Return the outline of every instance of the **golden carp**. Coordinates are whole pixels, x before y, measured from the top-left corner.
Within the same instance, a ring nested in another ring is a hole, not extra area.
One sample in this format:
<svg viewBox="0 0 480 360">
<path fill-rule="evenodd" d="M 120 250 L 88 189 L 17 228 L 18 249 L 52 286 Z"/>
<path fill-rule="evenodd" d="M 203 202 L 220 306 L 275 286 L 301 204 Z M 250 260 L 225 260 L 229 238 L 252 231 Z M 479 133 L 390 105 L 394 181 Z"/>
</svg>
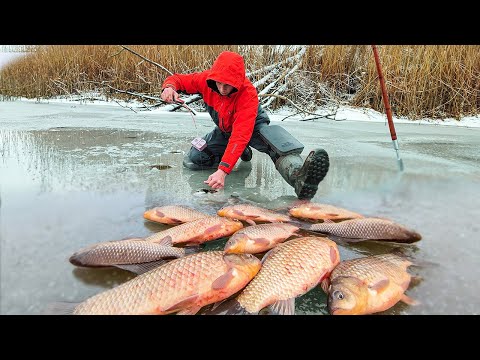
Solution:
<svg viewBox="0 0 480 360">
<path fill-rule="evenodd" d="M 299 229 L 299 227 L 286 223 L 267 223 L 269 224 L 264 224 L 249 226 L 238 231 L 232 235 L 225 245 L 224 251 L 227 253 L 249 253 L 253 254 L 265 252 L 294 235 Z"/>
<path fill-rule="evenodd" d="M 323 204 L 308 202 L 293 206 L 289 211 L 290 215 L 297 218 L 304 219 L 312 221 L 321 220 L 342 220 L 358 218 L 363 218 L 364 216 L 355 212 L 328 204 Z"/>
<path fill-rule="evenodd" d="M 354 219 L 342 221 L 338 223 L 319 223 L 310 225 L 304 229 L 311 231 L 337 236 L 342 238 L 353 239 L 382 240 L 409 243 L 415 242 L 421 240 L 421 235 L 415 231 L 390 220 L 377 218 L 360 218 L 358 219 Z"/>
<path fill-rule="evenodd" d="M 216 305 L 204 315 L 216 315 L 225 314 L 229 315 L 248 314 L 257 314 L 266 307 L 275 314 L 290 315 L 295 314 L 295 298 L 306 293 L 321 282 L 324 278 L 328 277 L 333 269 L 341 261 L 336 243 L 323 237 L 301 237 L 281 243 L 266 253 L 262 261 L 262 267 L 255 277 L 237 297 Z"/>
<path fill-rule="evenodd" d="M 217 214 L 220 216 L 229 218 L 233 219 L 242 220 L 252 225 L 256 225 L 257 222 L 288 222 L 292 220 L 288 215 L 281 214 L 265 208 L 260 207 L 250 204 L 238 204 L 236 205 L 226 206 L 217 211 Z"/>
<path fill-rule="evenodd" d="M 173 227 L 156 233 L 145 238 L 146 241 L 154 242 L 164 245 L 174 245 L 178 244 L 189 245 L 197 245 L 209 241 L 229 236 L 242 228 L 244 224 L 240 221 L 218 216 L 210 216 L 178 225 Z"/>
<path fill-rule="evenodd" d="M 193 251 L 190 249 L 168 246 L 146 241 L 142 239 L 128 239 L 124 240 L 103 242 L 80 249 L 69 258 L 70 263 L 77 266 L 88 267 L 98 267 L 113 266 L 121 264 L 132 264 L 150 262 L 165 259 L 170 259 L 182 257 Z"/>
<path fill-rule="evenodd" d="M 144 212 L 144 218 L 153 222 L 161 223 L 171 225 L 176 225 L 188 222 L 202 218 L 210 216 L 209 214 L 206 214 L 192 208 L 187 207 L 182 205 L 167 205 L 165 206 L 155 207 Z"/>
<path fill-rule="evenodd" d="M 342 261 L 332 272 L 330 278 L 322 283 L 322 289 L 327 289 L 328 297 L 327 303 L 330 314 L 336 315 L 347 314 L 353 315 L 368 314 L 384 311 L 392 307 L 400 300 L 411 305 L 418 303 L 404 294 L 410 284 L 411 276 L 407 271 L 408 266 L 413 265 L 410 261 L 400 256 L 393 254 L 382 254 Z"/>
<path fill-rule="evenodd" d="M 204 306 L 225 299 L 244 288 L 248 283 L 258 272 L 261 267 L 261 262 L 252 254 L 225 254 L 221 251 L 209 251 L 194 254 L 173 260 L 161 266 L 140 275 L 116 287 L 98 294 L 73 307 L 73 314 L 98 314 L 111 315 L 118 314 L 131 315 L 152 314 L 163 315 L 174 313 L 185 315 L 193 315 Z"/>
</svg>

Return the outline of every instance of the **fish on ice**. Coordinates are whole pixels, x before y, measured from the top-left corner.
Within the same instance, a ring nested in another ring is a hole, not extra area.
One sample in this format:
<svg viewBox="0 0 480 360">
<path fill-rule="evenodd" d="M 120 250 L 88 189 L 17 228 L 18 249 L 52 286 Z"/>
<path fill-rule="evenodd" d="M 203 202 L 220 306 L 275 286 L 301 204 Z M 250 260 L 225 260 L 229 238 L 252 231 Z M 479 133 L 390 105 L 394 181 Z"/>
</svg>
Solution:
<svg viewBox="0 0 480 360">
<path fill-rule="evenodd" d="M 263 309 L 268 308 L 271 314 L 286 315 L 295 315 L 295 298 L 305 294 L 329 276 L 331 272 L 341 259 L 336 243 L 326 238 L 318 237 L 301 237 L 284 242 L 278 245 L 265 254 L 262 260 L 262 266 L 259 272 L 238 296 L 215 305 L 203 314 L 208 315 L 224 315 L 257 314 Z"/>
<path fill-rule="evenodd" d="M 251 254 L 226 254 L 222 251 L 206 251 L 185 256 L 171 261 L 161 266 L 146 272 L 116 287 L 93 296 L 80 303 L 74 304 L 66 304 L 58 303 L 51 306 L 45 313 L 52 314 L 97 315 L 165 315 L 175 313 L 179 315 L 192 315 L 197 313 L 202 307 L 227 298 L 244 288 L 258 272 L 261 267 L 260 259 Z"/>
<path fill-rule="evenodd" d="M 331 315 L 358 315 L 378 313 L 387 310 L 400 301 L 412 305 L 419 304 L 404 293 L 409 287 L 412 277 L 406 270 L 413 263 L 406 258 L 392 253 L 369 256 L 343 261 L 333 269 L 330 277 L 322 282 L 322 289 L 328 293 L 327 307 Z"/>
</svg>

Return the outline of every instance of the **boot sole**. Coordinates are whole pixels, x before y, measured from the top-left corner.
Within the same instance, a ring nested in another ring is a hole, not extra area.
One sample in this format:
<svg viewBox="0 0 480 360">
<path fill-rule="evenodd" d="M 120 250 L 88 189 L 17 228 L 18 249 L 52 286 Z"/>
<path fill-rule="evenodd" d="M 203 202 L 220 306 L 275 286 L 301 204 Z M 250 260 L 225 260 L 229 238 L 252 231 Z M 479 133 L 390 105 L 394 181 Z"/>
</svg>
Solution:
<svg viewBox="0 0 480 360">
<path fill-rule="evenodd" d="M 328 172 L 329 168 L 329 159 L 328 155 L 326 151 L 320 148 L 313 156 L 313 158 L 308 165 L 306 177 L 305 181 L 298 195 L 298 199 L 310 199 L 314 197 L 318 189 L 318 185 L 324 178 Z"/>
</svg>

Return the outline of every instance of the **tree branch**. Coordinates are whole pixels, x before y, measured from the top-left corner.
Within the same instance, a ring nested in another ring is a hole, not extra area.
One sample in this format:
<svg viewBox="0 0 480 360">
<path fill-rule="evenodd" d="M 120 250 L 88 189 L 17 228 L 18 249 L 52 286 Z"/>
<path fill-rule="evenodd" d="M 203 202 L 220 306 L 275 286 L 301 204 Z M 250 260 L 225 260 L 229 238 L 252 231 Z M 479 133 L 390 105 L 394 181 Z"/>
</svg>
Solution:
<svg viewBox="0 0 480 360">
<path fill-rule="evenodd" d="M 168 102 L 165 102 L 160 98 L 147 95 L 139 93 L 129 91 L 125 90 L 122 90 L 115 88 L 108 84 L 104 84 L 108 87 L 112 89 L 117 92 L 135 96 L 151 100 L 160 101 L 166 104 Z"/>
<path fill-rule="evenodd" d="M 272 97 L 276 97 L 284 100 L 289 102 L 294 107 L 298 110 L 299 110 L 299 113 L 304 113 L 315 116 L 315 118 L 329 118 L 327 117 L 330 116 L 337 114 L 336 113 L 324 115 L 313 113 L 301 108 L 292 101 L 284 96 L 275 94 L 258 94 L 259 97 L 269 96 Z M 304 121 L 311 120 L 315 119 L 313 118 L 302 120 Z M 286 118 L 282 120 L 282 121 L 286 119 Z M 289 117 L 293 115 L 288 116 Z M 331 119 L 334 120 L 336 119 Z"/>
<path fill-rule="evenodd" d="M 163 66 L 145 57 L 134 51 L 123 45 L 120 45 L 121 47 L 130 52 L 138 56 L 144 60 L 158 67 L 159 67 L 171 75 L 173 75 L 174 74 Z"/>
</svg>

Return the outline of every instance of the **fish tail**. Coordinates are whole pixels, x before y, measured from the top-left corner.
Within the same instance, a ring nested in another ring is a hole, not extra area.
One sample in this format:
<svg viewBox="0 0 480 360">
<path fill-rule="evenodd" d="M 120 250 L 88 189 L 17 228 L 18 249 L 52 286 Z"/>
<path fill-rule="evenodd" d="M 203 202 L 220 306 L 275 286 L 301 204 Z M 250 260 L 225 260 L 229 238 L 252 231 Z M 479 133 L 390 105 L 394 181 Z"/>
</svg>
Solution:
<svg viewBox="0 0 480 360">
<path fill-rule="evenodd" d="M 239 303 L 237 299 L 230 299 L 219 302 L 215 303 L 211 309 L 203 313 L 203 315 L 247 315 L 252 313 L 247 312 L 245 308 Z"/>
<path fill-rule="evenodd" d="M 295 298 L 289 298 L 291 299 L 284 300 L 280 300 L 268 306 L 269 314 L 272 315 L 295 315 Z"/>
<path fill-rule="evenodd" d="M 406 304 L 413 306 L 416 306 L 421 304 L 420 302 L 410 297 L 405 294 L 403 294 L 401 299 L 400 300 Z"/>
<path fill-rule="evenodd" d="M 154 261 L 145 263 L 125 264 L 118 264 L 112 265 L 116 267 L 133 273 L 139 275 L 147 272 L 163 265 L 169 262 L 169 260 L 162 259 Z"/>
<path fill-rule="evenodd" d="M 198 245 L 196 246 L 191 246 L 185 247 L 185 256 L 196 253 L 200 252 L 202 248 L 202 247 Z"/>
<path fill-rule="evenodd" d="M 80 303 L 81 302 L 55 302 L 50 304 L 49 304 L 42 313 L 42 315 L 73 315 L 73 313 L 75 309 Z"/>
</svg>

